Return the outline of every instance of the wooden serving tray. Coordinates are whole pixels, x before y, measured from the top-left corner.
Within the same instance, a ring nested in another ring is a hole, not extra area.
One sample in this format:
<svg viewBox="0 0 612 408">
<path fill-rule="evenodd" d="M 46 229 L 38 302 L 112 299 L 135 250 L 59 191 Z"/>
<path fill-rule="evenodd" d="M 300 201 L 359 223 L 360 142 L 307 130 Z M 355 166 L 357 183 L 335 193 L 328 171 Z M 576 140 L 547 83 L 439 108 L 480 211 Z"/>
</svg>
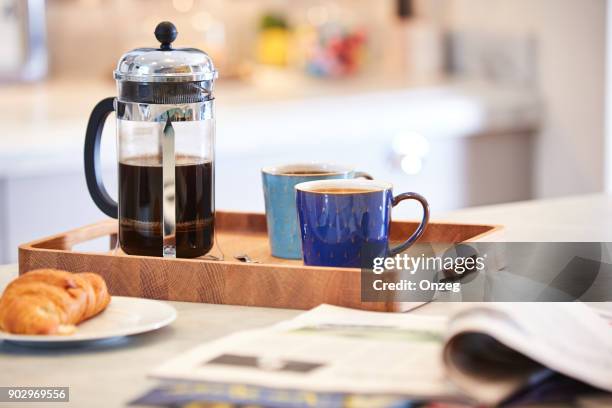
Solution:
<svg viewBox="0 0 612 408">
<path fill-rule="evenodd" d="M 108 235 L 111 249 L 115 247 L 117 236 L 117 220 L 107 220 L 19 246 L 19 274 L 38 268 L 56 268 L 74 272 L 92 271 L 104 276 L 112 295 L 141 297 L 164 300 L 285 308 L 309 309 L 323 303 L 377 311 L 394 311 L 402 308 L 398 302 L 361 302 L 360 269 L 304 266 L 301 260 L 284 260 L 270 255 L 264 214 L 248 213 L 216 212 L 217 242 L 225 255 L 224 261 L 201 259 L 169 259 L 126 255 L 117 250 L 99 253 L 73 251 L 73 246 Z M 498 230 L 499 226 L 441 223 L 430 223 L 419 242 L 452 243 L 480 240 Z M 418 226 L 415 222 L 393 221 L 391 229 L 391 240 L 400 240 L 409 235 Z M 234 260 L 234 255 L 245 253 L 261 263 L 245 263 Z"/>
</svg>

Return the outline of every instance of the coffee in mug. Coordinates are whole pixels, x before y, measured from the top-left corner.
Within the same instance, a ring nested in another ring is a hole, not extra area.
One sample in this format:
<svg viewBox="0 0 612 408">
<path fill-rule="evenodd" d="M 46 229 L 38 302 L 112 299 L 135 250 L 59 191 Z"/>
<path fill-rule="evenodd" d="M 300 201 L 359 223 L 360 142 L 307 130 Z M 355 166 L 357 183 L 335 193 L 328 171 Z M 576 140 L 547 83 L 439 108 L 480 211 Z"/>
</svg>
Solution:
<svg viewBox="0 0 612 408">
<path fill-rule="evenodd" d="M 429 207 L 425 198 L 417 193 L 404 193 L 394 196 L 392 192 L 392 184 L 374 180 L 346 179 L 348 180 L 324 180 L 301 183 L 296 185 L 296 206 L 298 214 L 304 264 L 315 266 L 348 267 L 358 267 L 371 268 L 374 257 L 393 256 L 405 250 L 421 237 L 429 220 Z M 389 232 L 392 208 L 403 200 L 416 200 L 423 206 L 423 218 L 417 230 L 404 242 L 393 248 L 389 248 Z"/>
</svg>

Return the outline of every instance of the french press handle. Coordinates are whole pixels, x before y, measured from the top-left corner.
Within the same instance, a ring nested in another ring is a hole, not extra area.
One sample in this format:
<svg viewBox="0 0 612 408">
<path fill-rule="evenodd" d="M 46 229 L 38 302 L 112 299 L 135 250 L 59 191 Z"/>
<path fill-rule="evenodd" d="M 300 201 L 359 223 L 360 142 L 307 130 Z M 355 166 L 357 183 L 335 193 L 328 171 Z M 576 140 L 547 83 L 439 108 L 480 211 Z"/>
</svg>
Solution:
<svg viewBox="0 0 612 408">
<path fill-rule="evenodd" d="M 118 218 L 118 204 L 111 197 L 108 193 L 103 183 L 102 176 L 102 169 L 100 155 L 100 145 L 103 128 L 108 115 L 115 110 L 115 97 L 109 97 L 100 101 L 94 108 L 89 119 L 86 132 L 84 151 L 84 166 L 87 185 L 90 194 L 94 202 L 103 213 L 113 218 Z"/>
</svg>

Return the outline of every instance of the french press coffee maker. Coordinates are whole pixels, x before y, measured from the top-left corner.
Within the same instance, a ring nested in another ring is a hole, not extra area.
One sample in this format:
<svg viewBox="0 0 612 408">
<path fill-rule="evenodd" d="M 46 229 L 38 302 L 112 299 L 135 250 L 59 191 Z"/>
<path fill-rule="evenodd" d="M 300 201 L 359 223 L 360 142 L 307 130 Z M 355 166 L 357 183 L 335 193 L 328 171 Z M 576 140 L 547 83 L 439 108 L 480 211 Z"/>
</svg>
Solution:
<svg viewBox="0 0 612 408">
<path fill-rule="evenodd" d="M 218 75 L 210 57 L 202 51 L 192 48 L 173 48 L 172 43 L 178 35 L 175 26 L 169 22 L 162 22 L 155 28 L 155 35 L 160 44 L 159 48 L 139 48 L 122 55 L 114 72 L 118 95 L 99 102 L 92 111 L 87 128 L 84 154 L 87 185 L 93 201 L 108 216 L 119 219 L 119 245 L 126 254 L 154 256 L 192 258 L 204 255 L 212 248 L 214 239 L 214 145 L 215 131 L 213 85 Z M 117 120 L 118 190 L 118 204 L 110 197 L 102 182 L 100 159 L 100 140 L 105 119 L 114 110 Z"/>
</svg>

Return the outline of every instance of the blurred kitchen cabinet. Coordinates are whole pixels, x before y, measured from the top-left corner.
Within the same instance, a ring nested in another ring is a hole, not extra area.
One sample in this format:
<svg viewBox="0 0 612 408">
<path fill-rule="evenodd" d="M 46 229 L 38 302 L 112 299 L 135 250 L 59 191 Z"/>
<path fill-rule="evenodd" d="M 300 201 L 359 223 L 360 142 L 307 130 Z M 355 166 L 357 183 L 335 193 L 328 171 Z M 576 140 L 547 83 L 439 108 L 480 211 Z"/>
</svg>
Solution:
<svg viewBox="0 0 612 408">
<path fill-rule="evenodd" d="M 82 172 L 62 173 L 51 172 L 35 176 L 19 176 L 12 178 L 0 179 L 0 264 L 7 263 L 17 262 L 17 249 L 20 244 L 101 220 L 105 217 L 98 209 L 90 198 Z M 117 185 L 113 170 L 107 170 L 103 176 L 110 192 L 116 191 Z M 108 249 L 109 241 L 94 243 L 91 248 L 97 250 Z"/>
<path fill-rule="evenodd" d="M 435 140 L 430 143 L 430 151 L 423 160 L 418 174 L 408 174 L 401 166 L 401 158 L 396 157 L 390 143 L 372 146 L 337 144 L 331 142 L 325 146 L 307 150 L 294 150 L 282 155 L 269 154 L 242 156 L 218 155 L 216 175 L 217 191 L 217 208 L 241 211 L 263 211 L 264 207 L 261 189 L 260 169 L 265 166 L 279 164 L 312 162 L 315 156 L 318 162 L 341 163 L 369 173 L 375 178 L 393 183 L 395 194 L 411 191 L 419 192 L 429 200 L 433 215 L 458 208 L 496 203 L 524 200 L 532 197 L 532 175 L 531 168 L 533 135 L 529 132 L 512 132 L 505 134 L 487 134 L 464 138 Z M 394 218 L 419 218 L 421 210 L 418 205 L 401 204 L 393 212 Z"/>
</svg>

